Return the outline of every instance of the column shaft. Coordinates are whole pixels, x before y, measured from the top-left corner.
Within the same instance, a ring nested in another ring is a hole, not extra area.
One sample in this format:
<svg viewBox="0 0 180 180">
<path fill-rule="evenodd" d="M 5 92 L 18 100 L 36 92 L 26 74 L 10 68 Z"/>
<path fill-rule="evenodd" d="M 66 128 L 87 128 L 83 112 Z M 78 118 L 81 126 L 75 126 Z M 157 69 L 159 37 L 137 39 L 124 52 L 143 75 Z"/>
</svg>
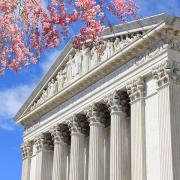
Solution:
<svg viewBox="0 0 180 180">
<path fill-rule="evenodd" d="M 53 159 L 53 152 L 52 145 L 49 144 L 50 141 L 43 136 L 42 136 L 37 140 L 36 144 L 37 148 L 36 157 L 36 180 L 50 180 L 52 179 L 52 175 Z"/>
<path fill-rule="evenodd" d="M 128 121 L 126 117 L 125 113 L 121 112 L 115 112 L 111 113 L 111 132 L 110 139 L 111 137 L 110 144 L 110 180 L 130 180 L 130 157 L 128 132 Z"/>
<path fill-rule="evenodd" d="M 179 180 L 180 178 L 180 158 L 179 154 L 180 150 L 180 123 L 179 119 L 180 115 L 180 94 L 179 96 L 180 89 L 180 85 L 171 84 L 161 88 L 158 92 L 158 96 L 159 122 L 159 127 L 160 135 L 159 133 L 160 143 L 160 176 L 161 180 Z"/>
<path fill-rule="evenodd" d="M 83 152 L 84 144 L 84 138 L 85 138 L 84 134 L 78 133 L 71 133 L 71 140 L 70 157 L 70 175 L 69 179 L 72 180 L 83 180 L 84 176 L 84 156 L 83 158 L 84 150 Z"/>
<path fill-rule="evenodd" d="M 160 180 L 180 180 L 180 154 L 179 156 L 180 148 L 180 123 L 179 119 L 180 115 L 180 94 L 179 96 L 180 88 L 180 77 L 179 73 L 180 69 L 180 64 L 175 61 L 171 60 L 169 61 L 165 61 L 158 65 L 157 67 L 153 69 L 153 77 L 157 80 L 158 92 L 158 112 L 159 132 L 160 154 Z"/>
<path fill-rule="evenodd" d="M 108 96 L 106 100 L 108 105 L 110 106 L 111 123 L 110 128 L 110 176 L 110 180 L 130 180 L 130 143 L 130 138 L 129 133 L 130 135 L 129 126 L 129 121 L 127 117 L 128 117 L 129 111 L 129 98 L 126 92 L 120 91 L 115 91 L 114 93 Z"/>
<path fill-rule="evenodd" d="M 26 157 L 28 158 L 23 159 L 22 168 L 22 176 L 21 180 L 30 180 L 30 171 L 31 161 L 31 157 Z"/>
<path fill-rule="evenodd" d="M 131 102 L 131 152 L 131 180 L 146 180 L 146 146 L 145 137 L 146 139 L 145 130 L 145 107 L 144 96 L 145 86 L 144 79 L 141 77 L 137 79 L 132 81 L 128 86 L 127 84 L 127 92 L 129 95 Z"/>
<path fill-rule="evenodd" d="M 37 153 L 36 156 L 36 180 L 50 180 L 52 178 L 52 174 L 53 158 L 53 151 L 46 150 L 42 150 L 42 151 Z"/>
<path fill-rule="evenodd" d="M 53 138 L 54 142 L 54 150 L 53 165 L 53 169 L 52 180 L 66 180 L 68 173 L 68 164 L 69 158 L 68 160 L 69 150 L 69 145 L 68 147 L 69 142 L 69 138 L 70 136 L 68 126 L 65 124 L 58 124 L 51 130 L 51 134 Z"/>
<path fill-rule="evenodd" d="M 131 179 L 134 180 L 145 180 L 146 178 L 146 166 L 145 147 L 145 121 L 144 108 L 145 108 L 143 99 L 141 99 L 134 102 L 131 105 L 131 169 Z"/>
<path fill-rule="evenodd" d="M 67 174 L 67 167 L 68 149 L 68 145 L 62 142 L 58 142 L 60 143 L 55 143 L 54 146 L 54 150 L 53 167 L 53 174 L 52 179 L 55 180 L 66 180 Z"/>
<path fill-rule="evenodd" d="M 89 153 L 89 174 L 88 179 L 91 180 L 101 180 L 103 179 L 104 169 L 103 154 L 104 141 L 103 143 L 104 137 L 104 132 L 105 130 L 104 125 L 98 122 L 96 123 L 92 123 L 90 126 L 90 136 Z"/>
</svg>

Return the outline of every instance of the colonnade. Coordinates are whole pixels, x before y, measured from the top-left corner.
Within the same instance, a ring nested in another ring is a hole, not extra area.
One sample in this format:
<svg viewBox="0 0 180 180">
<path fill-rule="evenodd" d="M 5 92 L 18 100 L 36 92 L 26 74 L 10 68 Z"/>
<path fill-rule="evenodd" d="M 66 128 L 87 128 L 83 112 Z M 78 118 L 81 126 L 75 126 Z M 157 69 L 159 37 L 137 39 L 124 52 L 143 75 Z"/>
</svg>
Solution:
<svg viewBox="0 0 180 180">
<path fill-rule="evenodd" d="M 23 171 L 22 180 L 31 180 L 29 176 L 32 150 L 32 144 L 36 145 L 36 180 L 104 180 L 104 174 L 103 144 L 103 139 L 106 127 L 110 126 L 110 158 L 109 162 L 110 166 L 108 179 L 113 180 L 147 180 L 146 163 L 146 149 L 145 114 L 145 82 L 144 78 L 140 77 L 134 80 L 126 86 L 126 91 L 116 91 L 106 97 L 100 102 L 91 105 L 80 113 L 75 115 L 62 124 L 57 125 L 46 133 L 41 134 L 32 142 L 27 142 L 22 146 L 23 156 Z M 159 112 L 160 146 L 160 167 L 161 171 L 160 180 L 177 180 L 180 178 L 178 164 L 180 164 L 178 155 L 175 159 L 172 153 L 176 155 L 180 147 L 180 143 L 177 143 L 176 138 L 179 138 L 180 130 L 178 119 L 180 116 L 178 109 L 180 102 L 178 91 L 180 87 L 178 78 L 174 78 L 177 74 L 174 67 L 170 66 L 166 63 L 156 68 L 153 72 L 153 77 L 157 82 L 157 88 Z M 88 136 L 89 138 L 88 157 L 88 161 L 84 159 L 84 149 L 86 142 Z M 85 170 L 85 161 L 87 164 L 88 174 Z M 165 104 L 165 110 L 161 109 Z M 171 131 L 173 127 L 176 131 Z"/>
<path fill-rule="evenodd" d="M 84 168 L 84 156 L 83 156 L 86 137 L 89 136 L 88 174 L 87 179 L 92 180 L 97 180 L 104 179 L 104 163 L 103 152 L 105 129 L 110 126 L 111 137 L 110 144 L 110 174 L 111 180 L 118 180 L 122 178 L 126 180 L 130 180 L 130 136 L 129 127 L 130 123 L 129 114 L 129 98 L 126 92 L 116 91 L 107 97 L 105 97 L 103 102 L 94 104 L 83 110 L 81 114 L 77 114 L 70 118 L 63 124 L 58 124 L 46 133 L 41 134 L 32 144 L 35 144 L 37 150 L 36 155 L 37 156 L 36 161 L 36 180 L 66 180 L 68 175 L 69 180 L 84 180 L 85 175 Z M 23 167 L 23 173 L 26 169 L 30 169 L 30 164 Z M 67 160 L 69 157 L 69 169 L 67 169 Z M 27 180 L 24 176 L 21 180 Z M 26 158 L 24 155 L 24 162 Z"/>
</svg>

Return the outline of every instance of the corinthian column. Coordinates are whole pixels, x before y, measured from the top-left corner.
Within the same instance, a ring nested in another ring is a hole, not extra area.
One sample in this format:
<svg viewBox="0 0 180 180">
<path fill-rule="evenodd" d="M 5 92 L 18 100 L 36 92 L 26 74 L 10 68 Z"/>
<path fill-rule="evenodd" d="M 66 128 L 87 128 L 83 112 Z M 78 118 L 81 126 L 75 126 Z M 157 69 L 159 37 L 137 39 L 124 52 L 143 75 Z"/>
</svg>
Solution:
<svg viewBox="0 0 180 180">
<path fill-rule="evenodd" d="M 180 64 L 176 63 L 171 60 L 171 62 L 165 62 L 161 64 L 155 69 L 153 73 L 154 77 L 157 81 L 158 91 L 157 90 L 158 98 L 158 116 L 159 130 L 160 164 L 160 180 L 180 180 L 180 157 L 179 152 L 180 154 L 180 76 L 179 71 L 180 73 Z"/>
<path fill-rule="evenodd" d="M 25 143 L 24 143 L 21 147 L 23 159 L 22 168 L 22 178 L 20 179 L 25 180 L 30 180 L 30 170 L 31 162 L 32 148 L 32 144 L 29 142 Z"/>
<path fill-rule="evenodd" d="M 86 122 L 85 121 L 85 116 L 81 115 L 75 115 L 69 123 L 70 128 L 71 132 L 71 139 L 70 158 L 70 171 L 69 180 L 83 180 L 84 178 L 84 152 L 85 140 L 85 136 L 87 132 L 87 128 L 88 126 Z"/>
<path fill-rule="evenodd" d="M 93 105 L 85 112 L 87 112 L 87 116 L 90 123 L 90 131 L 89 150 L 89 171 L 88 180 L 101 180 L 105 177 L 103 177 L 104 170 L 103 153 L 104 142 L 104 138 L 105 124 L 104 126 L 105 121 L 102 111 L 100 111 L 99 107 L 96 106 L 98 105 Z"/>
<path fill-rule="evenodd" d="M 129 104 L 128 98 L 126 93 L 124 92 L 120 92 L 120 93 L 116 91 L 116 92 L 112 94 L 105 99 L 105 100 L 110 107 L 111 116 L 110 145 L 110 180 L 130 180 L 130 151 L 130 144 L 129 146 L 130 140 L 130 134 L 128 126 L 129 126 L 128 116 Z"/>
<path fill-rule="evenodd" d="M 145 146 L 146 148 L 145 141 L 145 112 L 144 93 L 144 82 L 142 78 L 139 78 L 128 85 L 127 86 L 127 91 L 129 95 L 131 102 L 131 180 L 146 180 L 146 158 L 145 153 L 146 151 Z"/>
<path fill-rule="evenodd" d="M 36 180 L 51 180 L 52 178 L 52 174 L 53 156 L 53 148 L 51 140 L 49 134 L 41 134 L 40 136 L 36 138 L 35 143 L 37 149 L 36 156 Z"/>
<path fill-rule="evenodd" d="M 52 180 L 66 180 L 68 170 L 67 172 L 67 168 L 68 164 L 69 148 L 68 143 L 69 140 L 68 135 L 69 135 L 67 127 L 65 124 L 60 124 L 62 125 L 57 125 L 56 128 L 55 126 L 51 132 L 52 135 L 54 140 L 54 152 L 53 165 L 53 169 Z"/>
</svg>

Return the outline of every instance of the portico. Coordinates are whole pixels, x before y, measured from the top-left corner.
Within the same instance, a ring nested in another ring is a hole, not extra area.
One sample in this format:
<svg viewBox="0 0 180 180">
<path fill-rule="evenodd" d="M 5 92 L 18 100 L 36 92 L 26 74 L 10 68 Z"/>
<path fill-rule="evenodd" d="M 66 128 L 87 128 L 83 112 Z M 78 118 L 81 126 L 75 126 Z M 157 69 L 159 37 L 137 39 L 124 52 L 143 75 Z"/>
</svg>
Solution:
<svg viewBox="0 0 180 180">
<path fill-rule="evenodd" d="M 78 51 L 74 51 L 70 42 L 66 47 L 55 63 L 17 114 L 15 118 L 17 122 L 25 126 L 23 150 L 23 171 L 22 180 L 143 180 L 180 180 L 180 160 L 178 155 L 180 147 L 180 124 L 179 117 L 180 97 L 179 93 L 180 87 L 180 19 L 163 14 L 138 21 L 130 22 L 128 26 L 124 25 L 120 25 L 115 28 L 116 33 L 112 34 L 107 28 L 102 36 L 107 44 L 104 54 L 100 55 L 95 52 L 93 47 L 83 47 Z M 143 25 L 139 28 L 139 21 Z"/>
</svg>

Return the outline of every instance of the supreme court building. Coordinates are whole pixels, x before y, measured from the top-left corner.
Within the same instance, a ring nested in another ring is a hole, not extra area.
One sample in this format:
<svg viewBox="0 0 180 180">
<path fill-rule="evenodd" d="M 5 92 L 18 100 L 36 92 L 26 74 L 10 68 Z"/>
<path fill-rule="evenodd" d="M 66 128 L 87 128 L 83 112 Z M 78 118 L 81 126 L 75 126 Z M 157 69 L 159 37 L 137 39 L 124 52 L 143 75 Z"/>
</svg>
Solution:
<svg viewBox="0 0 180 180">
<path fill-rule="evenodd" d="M 68 43 L 53 65 L 39 83 L 35 89 L 16 115 L 15 118 L 16 122 L 24 127 L 24 142 L 21 147 L 23 157 L 22 176 L 22 180 L 180 180 L 180 18 L 169 16 L 165 14 L 161 14 L 155 16 L 115 26 L 112 31 L 108 28 L 104 30 L 103 37 L 106 42 L 106 48 L 103 55 L 99 55 L 94 47 L 83 47 L 79 50 L 72 49 L 72 40 Z"/>
</svg>

